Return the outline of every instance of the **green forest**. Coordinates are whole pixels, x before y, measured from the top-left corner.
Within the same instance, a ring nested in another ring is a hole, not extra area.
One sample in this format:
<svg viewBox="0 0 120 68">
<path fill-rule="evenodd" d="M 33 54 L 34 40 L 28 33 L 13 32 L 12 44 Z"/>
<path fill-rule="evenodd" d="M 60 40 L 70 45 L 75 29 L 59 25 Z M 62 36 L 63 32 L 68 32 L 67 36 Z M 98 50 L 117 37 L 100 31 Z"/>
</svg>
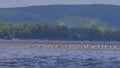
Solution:
<svg viewBox="0 0 120 68">
<path fill-rule="evenodd" d="M 94 41 L 120 41 L 120 30 L 111 29 L 107 29 L 102 27 L 97 26 L 93 26 L 86 28 L 79 27 L 75 28 L 69 28 L 62 24 L 59 24 L 55 26 L 49 25 L 45 23 L 33 23 L 27 22 L 19 24 L 15 23 L 8 23 L 0 22 L 0 39 L 33 39 L 48 40 L 80 40 L 85 41 L 83 40 Z"/>
<path fill-rule="evenodd" d="M 120 18 L 120 6 L 118 5 L 112 5 L 96 4 L 92 4 L 90 5 L 55 5 L 37 6 L 22 7 L 10 8 L 0 8 L 0 39 L 32 39 L 49 40 L 69 40 L 96 41 L 120 41 Z M 28 21 L 30 22 L 25 22 Z"/>
<path fill-rule="evenodd" d="M 89 26 L 94 23 L 95 24 L 103 27 L 108 28 L 120 29 L 120 6 L 118 5 L 112 5 L 96 4 L 88 4 L 84 5 L 52 5 L 36 6 L 21 7 L 11 8 L 0 8 L 0 20 L 5 21 L 7 23 L 21 23 L 27 21 L 29 21 L 33 23 L 36 22 L 44 22 L 48 24 L 55 25 L 56 25 L 61 22 L 64 22 L 66 27 L 70 28 L 79 27 L 84 27 Z"/>
</svg>

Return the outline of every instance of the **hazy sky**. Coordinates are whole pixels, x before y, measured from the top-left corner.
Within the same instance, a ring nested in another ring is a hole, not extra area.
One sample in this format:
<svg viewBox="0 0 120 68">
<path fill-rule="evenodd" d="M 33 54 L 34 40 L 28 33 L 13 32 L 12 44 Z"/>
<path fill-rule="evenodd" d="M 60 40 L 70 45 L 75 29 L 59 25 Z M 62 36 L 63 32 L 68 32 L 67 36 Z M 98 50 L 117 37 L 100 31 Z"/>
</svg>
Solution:
<svg viewBox="0 0 120 68">
<path fill-rule="evenodd" d="M 109 4 L 120 5 L 120 0 L 0 0 L 0 7 L 17 7 L 26 6 L 39 5 L 50 5 L 53 4 L 51 5 L 56 4 Z"/>
</svg>

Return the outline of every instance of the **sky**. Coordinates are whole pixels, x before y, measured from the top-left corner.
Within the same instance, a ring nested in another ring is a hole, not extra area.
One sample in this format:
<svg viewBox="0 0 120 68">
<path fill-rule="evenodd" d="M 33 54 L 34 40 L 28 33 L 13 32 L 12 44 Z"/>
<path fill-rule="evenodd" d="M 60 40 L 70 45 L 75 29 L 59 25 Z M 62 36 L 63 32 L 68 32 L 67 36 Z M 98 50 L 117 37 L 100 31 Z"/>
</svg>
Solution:
<svg viewBox="0 0 120 68">
<path fill-rule="evenodd" d="M 43 5 L 50 5 L 63 4 L 109 4 L 116 5 L 120 5 L 120 0 L 0 0 L 0 8 L 9 7 L 19 7 L 30 6 Z"/>
</svg>

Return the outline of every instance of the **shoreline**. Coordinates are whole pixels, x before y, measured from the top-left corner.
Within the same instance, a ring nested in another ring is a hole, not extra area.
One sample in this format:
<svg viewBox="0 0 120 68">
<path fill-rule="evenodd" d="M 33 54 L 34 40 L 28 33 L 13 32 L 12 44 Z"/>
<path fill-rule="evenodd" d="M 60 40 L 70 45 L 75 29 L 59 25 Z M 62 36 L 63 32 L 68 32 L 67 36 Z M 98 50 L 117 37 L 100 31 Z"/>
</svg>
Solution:
<svg viewBox="0 0 120 68">
<path fill-rule="evenodd" d="M 120 45 L 99 45 L 101 44 L 95 45 L 85 44 L 81 45 L 83 44 L 35 44 L 37 45 L 30 44 L 26 44 L 20 45 L 22 44 L 16 45 L 18 44 L 11 44 L 5 45 L 7 44 L 3 45 L 0 44 L 0 48 L 4 47 L 15 48 L 37 48 L 50 49 L 61 49 L 65 48 L 66 49 L 89 49 L 102 50 L 120 50 Z"/>
<path fill-rule="evenodd" d="M 0 38 L 0 47 L 4 47 L 8 48 L 6 47 L 13 48 L 39 48 L 54 49 L 66 48 L 69 49 L 94 49 L 98 50 L 96 49 L 100 50 L 98 49 L 103 50 L 120 50 L 120 42 L 114 42 L 116 41 L 112 42 L 98 41 L 74 41 L 76 40 L 72 41 L 70 41 L 66 40 L 68 41 L 60 40 L 1 40 Z"/>
<path fill-rule="evenodd" d="M 0 39 L 0 41 L 58 41 L 56 42 L 63 41 L 71 41 L 75 42 L 73 41 L 78 42 L 119 42 L 120 44 L 120 41 L 102 41 L 92 40 L 94 41 L 86 40 L 62 40 L 50 39 Z"/>
</svg>

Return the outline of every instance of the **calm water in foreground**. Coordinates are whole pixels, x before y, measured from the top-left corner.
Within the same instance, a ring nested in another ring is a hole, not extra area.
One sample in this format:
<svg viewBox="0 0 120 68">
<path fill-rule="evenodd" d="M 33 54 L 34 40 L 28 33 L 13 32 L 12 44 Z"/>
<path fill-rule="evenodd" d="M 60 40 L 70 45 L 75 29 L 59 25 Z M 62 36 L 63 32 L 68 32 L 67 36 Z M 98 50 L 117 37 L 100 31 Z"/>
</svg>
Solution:
<svg viewBox="0 0 120 68">
<path fill-rule="evenodd" d="M 49 41 L 30 40 L 24 41 L 14 41 L 8 40 L 10 41 L 0 40 L 0 68 L 120 68 L 120 50 L 89 50 L 84 50 L 72 48 L 73 49 L 65 48 L 52 49 L 36 48 L 31 48 L 17 47 L 13 47 L 13 45 L 15 46 L 19 46 L 40 45 L 41 43 L 43 44 Z M 97 45 L 101 44 L 112 45 L 120 45 L 120 43 L 118 42 L 91 42 L 69 41 L 62 41 L 62 42 L 70 44 L 76 43 L 79 44 L 92 44 Z M 51 42 L 53 42 L 52 40 Z"/>
</svg>

